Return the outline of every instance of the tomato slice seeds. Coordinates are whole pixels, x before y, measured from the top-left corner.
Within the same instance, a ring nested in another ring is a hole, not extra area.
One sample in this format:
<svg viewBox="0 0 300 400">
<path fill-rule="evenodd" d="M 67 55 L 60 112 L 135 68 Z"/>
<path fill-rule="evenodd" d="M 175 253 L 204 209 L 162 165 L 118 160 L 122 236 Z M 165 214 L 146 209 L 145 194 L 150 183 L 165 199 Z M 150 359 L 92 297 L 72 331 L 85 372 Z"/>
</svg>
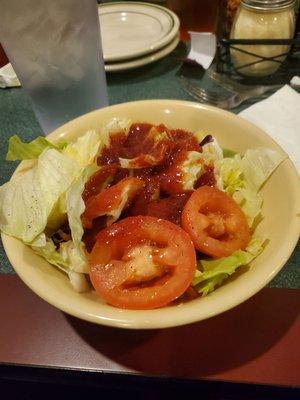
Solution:
<svg viewBox="0 0 300 400">
<path fill-rule="evenodd" d="M 90 275 L 91 281 L 98 294 L 110 304 L 121 308 L 138 309 L 151 309 L 164 306 L 182 295 L 190 285 L 196 269 L 196 256 L 194 247 L 190 238 L 184 230 L 171 222 L 147 216 L 126 217 L 100 232 L 90 256 Z"/>
</svg>

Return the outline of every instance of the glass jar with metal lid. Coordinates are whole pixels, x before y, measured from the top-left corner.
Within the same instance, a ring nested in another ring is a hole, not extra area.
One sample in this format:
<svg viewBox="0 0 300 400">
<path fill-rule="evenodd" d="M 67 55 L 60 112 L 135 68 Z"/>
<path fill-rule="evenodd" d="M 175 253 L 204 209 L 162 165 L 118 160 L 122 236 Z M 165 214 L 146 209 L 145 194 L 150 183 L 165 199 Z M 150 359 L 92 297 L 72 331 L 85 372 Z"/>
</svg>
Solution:
<svg viewBox="0 0 300 400">
<path fill-rule="evenodd" d="M 295 0 L 241 0 L 240 6 L 235 16 L 231 30 L 230 39 L 293 39 L 295 28 Z M 251 76 L 264 76 L 272 74 L 279 68 L 280 64 L 285 58 L 290 49 L 290 44 L 243 44 L 233 45 L 231 49 L 231 57 L 234 65 L 238 72 L 244 75 Z"/>
</svg>

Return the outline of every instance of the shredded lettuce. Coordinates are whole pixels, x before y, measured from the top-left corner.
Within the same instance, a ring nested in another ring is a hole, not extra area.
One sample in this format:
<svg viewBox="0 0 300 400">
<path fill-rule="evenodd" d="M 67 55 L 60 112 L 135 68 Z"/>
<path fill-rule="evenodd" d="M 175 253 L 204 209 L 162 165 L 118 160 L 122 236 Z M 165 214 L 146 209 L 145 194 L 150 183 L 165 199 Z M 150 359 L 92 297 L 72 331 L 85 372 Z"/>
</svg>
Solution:
<svg viewBox="0 0 300 400">
<path fill-rule="evenodd" d="M 71 159 L 73 159 L 79 167 L 79 173 L 75 182 L 69 187 L 68 191 L 61 196 L 53 209 L 48 219 L 47 227 L 53 230 L 57 230 L 62 223 L 66 220 L 69 213 L 70 201 L 74 202 L 74 198 L 79 195 L 81 207 L 83 207 L 83 200 L 80 198 L 86 181 L 92 173 L 96 171 L 98 168 L 94 162 L 99 148 L 101 144 L 101 137 L 94 131 L 89 131 L 86 135 L 82 136 L 75 142 L 70 144 L 64 149 L 63 153 Z M 80 153 L 83 152 L 84 156 Z M 71 197 L 73 200 L 70 200 Z M 77 205 L 73 205 L 73 207 Z"/>
<path fill-rule="evenodd" d="M 68 190 L 66 194 L 66 204 L 68 220 L 72 238 L 75 246 L 79 246 L 84 232 L 81 220 L 81 216 L 85 209 L 85 205 L 82 196 L 85 184 L 88 179 L 98 168 L 98 165 L 93 164 L 87 167 L 86 167 L 81 176 L 77 180 Z"/>
<path fill-rule="evenodd" d="M 246 216 L 251 228 L 260 214 L 262 205 L 262 196 L 259 192 L 259 190 L 272 173 L 286 157 L 283 153 L 268 149 L 255 149 L 253 150 L 247 150 L 243 158 L 238 154 L 231 158 L 226 158 L 220 159 L 217 163 L 217 172 L 221 179 L 223 190 L 232 197 L 239 204 Z"/>
<path fill-rule="evenodd" d="M 104 125 L 101 129 L 101 138 L 103 146 L 108 146 L 110 141 L 109 139 L 111 134 L 112 135 L 116 134 L 124 131 L 125 135 L 128 135 L 130 127 L 132 123 L 131 119 L 125 118 L 122 119 L 115 117 L 110 120 L 104 124 Z"/>
<path fill-rule="evenodd" d="M 120 156 L 119 160 L 121 168 L 132 169 L 140 169 L 145 167 L 145 163 L 149 167 L 157 165 L 162 162 L 160 157 L 156 157 L 150 154 L 144 154 L 131 159 L 121 158 Z M 141 167 L 141 160 L 142 162 L 143 167 Z"/>
<path fill-rule="evenodd" d="M 103 132 L 108 132 L 108 134 L 113 134 L 123 132 L 127 135 L 129 132 L 130 127 L 133 121 L 129 118 L 119 118 L 115 117 L 111 119 L 103 126 Z"/>
<path fill-rule="evenodd" d="M 63 149 L 67 145 L 67 141 L 61 141 L 55 145 L 49 142 L 44 136 L 40 136 L 28 143 L 23 143 L 18 135 L 14 135 L 9 138 L 8 151 L 6 156 L 6 160 L 10 161 L 23 160 L 35 159 L 46 149 L 50 148 L 54 148 L 58 150 Z"/>
<path fill-rule="evenodd" d="M 44 232 L 39 235 L 31 242 L 31 246 L 39 247 L 43 247 L 46 246 L 47 242 L 47 238 Z"/>
<path fill-rule="evenodd" d="M 46 244 L 42 247 L 31 245 L 31 247 L 34 251 L 36 253 L 45 259 L 51 264 L 56 266 L 68 275 L 70 282 L 72 286 L 75 291 L 80 293 L 89 290 L 89 285 L 84 274 L 88 272 L 87 258 L 83 257 L 84 251 L 83 247 L 79 252 L 77 247 L 76 249 L 72 241 L 65 242 L 60 245 L 58 250 L 55 245 L 51 239 L 47 238 Z M 81 241 L 81 246 L 84 246 L 82 242 Z"/>
<path fill-rule="evenodd" d="M 223 157 L 226 158 L 231 158 L 235 156 L 238 153 L 230 149 L 223 148 Z"/>
<path fill-rule="evenodd" d="M 88 266 L 85 247 L 82 241 L 83 229 L 80 216 L 84 210 L 84 203 L 81 197 L 86 180 L 98 167 L 94 162 L 100 146 L 103 145 L 100 135 L 94 131 L 90 131 L 73 143 L 59 146 L 60 150 L 43 138 L 38 139 L 26 145 L 16 138 L 11 141 L 8 157 L 10 159 L 26 159 L 38 157 L 30 169 L 25 170 L 10 181 L 0 187 L 0 229 L 5 233 L 15 237 L 30 245 L 35 252 L 68 274 L 71 283 L 76 291 L 83 291 L 88 285 L 83 274 L 88 272 Z M 51 238 L 51 234 L 68 219 L 70 225 L 72 240 L 63 243 L 57 248 Z"/>
<path fill-rule="evenodd" d="M 58 251 L 62 258 L 64 262 L 68 267 L 72 271 L 80 273 L 88 273 L 88 265 L 87 256 L 84 243 L 81 241 L 76 245 L 72 240 L 68 240 L 70 241 L 60 243 L 59 251 Z"/>
<path fill-rule="evenodd" d="M 242 160 L 242 165 L 245 179 L 247 182 L 247 184 L 255 190 L 258 191 L 272 173 L 283 160 L 286 159 L 286 155 L 280 152 L 274 150 L 268 149 L 251 149 L 247 150 Z"/>
<path fill-rule="evenodd" d="M 73 241 L 71 240 L 61 243 L 57 249 L 52 239 L 48 238 L 47 237 L 45 246 L 36 246 L 35 243 L 30 246 L 34 251 L 36 253 L 46 259 L 50 263 L 57 266 L 57 267 L 65 272 L 69 272 L 69 270 L 80 273 L 88 273 L 88 267 L 87 260 L 85 256 L 85 251 L 83 242 L 80 242 L 79 246 L 75 247 Z"/>
<path fill-rule="evenodd" d="M 202 146 L 202 155 L 206 163 L 209 164 L 223 159 L 223 151 L 215 137 L 213 137 L 213 140 L 209 142 Z"/>
<path fill-rule="evenodd" d="M 64 224 L 66 222 L 67 218 L 67 217 L 66 194 L 64 192 L 59 198 L 55 205 L 54 206 L 48 218 L 46 228 L 50 232 L 54 232 L 58 230 L 60 226 Z"/>
<path fill-rule="evenodd" d="M 248 185 L 245 185 L 245 188 L 242 188 L 233 193 L 232 197 L 241 208 L 246 216 L 249 226 L 252 227 L 254 226 L 256 221 L 260 221 L 259 220 L 261 216 L 261 211 L 263 202 L 263 198 L 261 193 L 256 192 L 256 191 L 251 189 Z"/>
<path fill-rule="evenodd" d="M 195 189 L 193 188 L 197 180 L 205 171 L 203 167 L 202 154 L 196 151 L 188 151 L 186 157 L 180 166 L 180 168 L 182 175 L 183 189 L 187 191 Z"/>
<path fill-rule="evenodd" d="M 66 217 L 66 192 L 77 178 L 81 176 L 85 167 L 93 163 L 101 143 L 101 138 L 96 132 L 91 131 L 81 137 L 76 141 L 68 145 L 61 151 L 51 147 L 43 150 L 33 167 L 0 187 L 0 202 L 1 206 L 0 215 L 0 229 L 5 233 L 18 238 L 27 243 L 32 242 L 46 227 L 54 229 L 62 223 Z M 39 141 L 50 146 L 49 142 L 45 139 Z M 29 144 L 22 146 L 25 147 L 31 145 Z"/>
<path fill-rule="evenodd" d="M 202 281 L 196 285 L 196 289 L 203 297 L 207 295 L 211 292 L 215 290 L 215 288 L 221 285 L 223 281 L 228 275 L 225 273 L 221 273 L 219 274 L 214 276 L 203 281 Z"/>
<path fill-rule="evenodd" d="M 78 272 L 88 273 L 88 263 L 87 256 L 84 244 L 82 241 L 84 230 L 82 225 L 81 216 L 85 209 L 85 204 L 82 198 L 85 183 L 89 178 L 99 167 L 95 164 L 90 164 L 83 172 L 83 173 L 77 180 L 68 190 L 66 194 L 66 200 L 67 216 L 71 232 L 72 240 L 66 244 L 62 244 L 60 251 L 62 251 L 64 255 L 64 259 L 68 260 L 69 265 L 71 270 Z"/>
<path fill-rule="evenodd" d="M 79 293 L 82 293 L 90 290 L 90 286 L 86 278 L 85 274 L 72 271 L 68 271 L 68 276 L 71 284 L 74 290 Z"/>
<path fill-rule="evenodd" d="M 78 165 L 67 157 L 55 149 L 48 149 L 41 154 L 33 168 L 18 176 L 0 187 L 0 227 L 1 231 L 22 240 L 23 242 L 28 243 L 32 242 L 45 228 L 49 217 L 53 208 L 62 194 L 66 191 L 79 172 Z"/>
<path fill-rule="evenodd" d="M 56 247 L 52 239 L 49 238 L 48 237 L 44 246 L 36 246 L 34 242 L 31 246 L 31 247 L 34 251 L 36 253 L 46 259 L 49 263 L 54 265 L 65 272 L 67 272 L 69 268 L 69 264 L 65 258 L 61 255 L 59 251 L 57 251 Z"/>
<path fill-rule="evenodd" d="M 253 237 L 249 244 L 245 250 L 237 250 L 232 255 L 215 260 L 200 260 L 198 263 L 198 268 L 194 277 L 192 284 L 202 296 L 204 296 L 211 292 L 218 286 L 229 276 L 233 274 L 240 266 L 247 265 L 263 251 L 264 240 L 259 238 Z"/>
<path fill-rule="evenodd" d="M 68 219 L 71 232 L 72 240 L 61 243 L 57 249 L 52 240 L 53 239 L 47 238 L 46 242 L 43 246 L 42 236 L 31 245 L 31 246 L 34 251 L 46 259 L 50 263 L 55 265 L 68 274 L 71 283 L 76 291 L 83 291 L 86 287 L 85 279 L 84 279 L 77 274 L 88 273 L 88 261 L 84 243 L 82 241 L 83 229 L 80 217 L 84 210 L 85 206 L 81 196 L 84 189 L 84 185 L 88 178 L 98 169 L 97 165 L 93 164 L 86 167 L 81 176 L 70 186 L 65 195 L 65 212 Z"/>
<path fill-rule="evenodd" d="M 84 168 L 88 165 L 93 163 L 96 156 L 99 150 L 101 143 L 101 138 L 99 134 L 94 130 L 86 132 L 86 134 L 78 138 L 77 141 L 66 146 L 63 152 L 67 157 L 76 161 L 80 168 Z"/>
<path fill-rule="evenodd" d="M 218 172 L 222 180 L 223 187 L 226 193 L 232 196 L 236 191 L 244 187 L 245 183 L 243 175 L 241 156 L 238 154 L 232 158 L 224 158 L 217 163 Z"/>
</svg>

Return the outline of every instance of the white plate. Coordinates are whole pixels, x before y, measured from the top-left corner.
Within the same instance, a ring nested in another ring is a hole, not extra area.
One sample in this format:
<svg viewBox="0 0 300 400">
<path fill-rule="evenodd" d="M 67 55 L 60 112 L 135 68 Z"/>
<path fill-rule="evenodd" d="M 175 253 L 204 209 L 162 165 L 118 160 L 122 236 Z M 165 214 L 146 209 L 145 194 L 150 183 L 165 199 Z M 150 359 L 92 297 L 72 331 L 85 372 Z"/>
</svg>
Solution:
<svg viewBox="0 0 300 400">
<path fill-rule="evenodd" d="M 123 2 L 121 3 L 109 3 L 98 6 L 102 40 L 103 54 L 105 62 L 111 62 L 124 60 L 138 57 L 155 51 L 165 46 L 174 39 L 178 32 L 180 23 L 178 17 L 171 11 L 166 8 L 154 4 L 144 3 Z"/>
<path fill-rule="evenodd" d="M 152 63 L 164 57 L 173 51 L 176 47 L 179 41 L 179 34 L 172 42 L 158 51 L 142 57 L 136 59 L 123 62 L 119 62 L 110 64 L 105 64 L 105 72 L 116 72 L 120 71 L 133 69 L 139 67 Z"/>
</svg>

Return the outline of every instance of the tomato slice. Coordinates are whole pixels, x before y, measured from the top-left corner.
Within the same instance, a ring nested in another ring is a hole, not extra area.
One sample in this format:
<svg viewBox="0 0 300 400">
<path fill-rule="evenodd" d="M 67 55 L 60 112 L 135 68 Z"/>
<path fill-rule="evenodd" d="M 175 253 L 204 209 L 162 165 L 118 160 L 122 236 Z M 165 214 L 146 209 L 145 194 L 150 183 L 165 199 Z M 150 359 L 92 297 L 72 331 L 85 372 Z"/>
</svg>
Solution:
<svg viewBox="0 0 300 400">
<path fill-rule="evenodd" d="M 86 202 L 86 208 L 82 216 L 82 220 L 84 228 L 91 228 L 93 219 L 105 215 L 111 216 L 110 223 L 112 223 L 119 218 L 122 211 L 134 197 L 138 193 L 142 190 L 144 183 L 142 180 L 134 177 L 127 177 L 118 182 L 118 183 L 91 197 Z"/>
<path fill-rule="evenodd" d="M 90 279 L 99 296 L 113 306 L 130 309 L 151 309 L 161 307 L 181 296 L 190 285 L 191 281 L 194 276 L 196 267 L 196 258 L 194 246 L 189 236 L 183 229 L 171 222 L 147 216 L 127 217 L 115 223 L 98 234 L 96 243 L 90 255 Z"/>
<path fill-rule="evenodd" d="M 190 236 L 196 248 L 203 253 L 216 258 L 228 256 L 238 249 L 244 249 L 250 241 L 250 230 L 244 213 L 235 201 L 225 193 L 216 188 L 207 186 L 203 186 L 196 190 L 191 196 L 187 202 L 183 210 L 181 220 L 181 224 L 183 228 Z"/>
</svg>

